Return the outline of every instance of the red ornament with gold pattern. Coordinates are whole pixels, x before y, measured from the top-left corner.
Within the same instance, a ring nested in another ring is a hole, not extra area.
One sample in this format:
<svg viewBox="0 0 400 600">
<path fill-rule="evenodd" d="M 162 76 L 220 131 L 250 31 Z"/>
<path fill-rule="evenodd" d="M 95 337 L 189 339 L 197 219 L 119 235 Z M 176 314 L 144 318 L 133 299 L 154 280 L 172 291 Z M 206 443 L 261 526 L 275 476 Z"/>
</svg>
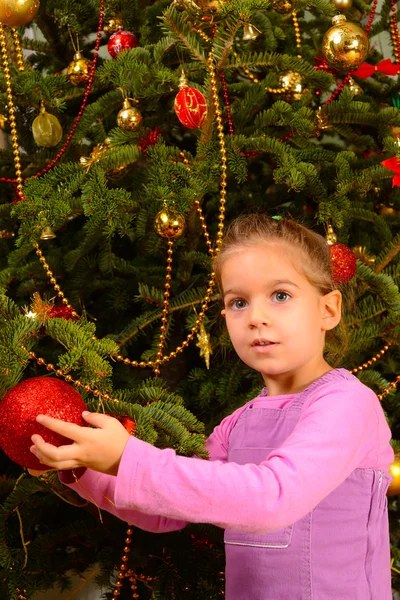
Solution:
<svg viewBox="0 0 400 600">
<path fill-rule="evenodd" d="M 134 48 L 138 46 L 138 41 L 135 35 L 129 31 L 123 30 L 121 25 L 116 32 L 111 35 L 108 42 L 107 47 L 108 51 L 112 58 L 116 58 L 120 52 L 125 50 Z"/>
<path fill-rule="evenodd" d="M 207 105 L 206 100 L 202 93 L 196 89 L 188 86 L 186 77 L 182 71 L 179 84 L 180 90 L 175 98 L 174 109 L 179 120 L 183 125 L 191 129 L 196 129 L 202 127 L 207 115 Z"/>
</svg>

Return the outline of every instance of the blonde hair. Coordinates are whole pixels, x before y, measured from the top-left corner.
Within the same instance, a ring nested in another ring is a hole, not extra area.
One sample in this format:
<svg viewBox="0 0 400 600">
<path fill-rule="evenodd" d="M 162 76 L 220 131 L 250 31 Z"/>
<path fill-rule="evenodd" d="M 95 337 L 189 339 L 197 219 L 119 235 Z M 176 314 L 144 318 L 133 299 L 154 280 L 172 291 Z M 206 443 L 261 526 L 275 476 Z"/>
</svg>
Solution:
<svg viewBox="0 0 400 600">
<path fill-rule="evenodd" d="M 317 233 L 289 219 L 275 219 L 262 214 L 252 214 L 246 216 L 242 216 L 233 221 L 227 229 L 220 251 L 214 260 L 213 266 L 220 289 L 221 287 L 221 272 L 224 261 L 239 249 L 245 247 L 249 247 L 260 244 L 283 242 L 287 243 L 295 252 L 299 250 L 303 253 L 302 270 L 307 279 L 323 296 L 336 288 L 333 282 L 329 247 L 325 239 Z"/>
</svg>

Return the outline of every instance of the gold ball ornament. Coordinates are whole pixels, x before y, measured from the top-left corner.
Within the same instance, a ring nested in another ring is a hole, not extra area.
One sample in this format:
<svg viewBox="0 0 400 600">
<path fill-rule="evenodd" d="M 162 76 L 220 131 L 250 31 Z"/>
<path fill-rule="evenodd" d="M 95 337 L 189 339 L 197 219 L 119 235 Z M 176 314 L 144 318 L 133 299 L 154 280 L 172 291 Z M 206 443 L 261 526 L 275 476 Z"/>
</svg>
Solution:
<svg viewBox="0 0 400 600">
<path fill-rule="evenodd" d="M 286 98 L 288 101 L 291 100 L 297 101 L 301 99 L 306 89 L 303 84 L 302 78 L 299 73 L 293 72 L 287 72 L 289 73 L 282 74 L 279 78 L 279 86 L 287 88 L 286 93 Z"/>
<path fill-rule="evenodd" d="M 364 62 L 369 52 L 369 41 L 366 33 L 357 23 L 347 22 L 345 15 L 336 15 L 332 20 L 333 25 L 325 34 L 322 41 L 322 52 L 329 66 L 336 68 L 339 71 L 346 71 L 357 68 L 360 64 Z"/>
<path fill-rule="evenodd" d="M 351 91 L 353 92 L 355 96 L 358 96 L 362 94 L 363 92 L 361 86 L 350 77 L 348 82 L 348 86 Z"/>
<path fill-rule="evenodd" d="M 40 4 L 40 0 L 0 0 L 0 22 L 8 26 L 13 27 L 26 25 L 28 23 L 34 18 L 39 8 Z"/>
<path fill-rule="evenodd" d="M 119 112 L 117 116 L 117 126 L 126 131 L 133 131 L 137 130 L 140 126 L 142 121 L 142 116 L 138 109 L 132 106 L 129 100 L 125 99 L 123 104 L 123 108 Z"/>
<path fill-rule="evenodd" d="M 351 8 L 353 3 L 352 0 L 333 0 L 333 3 L 335 7 L 338 11 L 345 12 Z"/>
<path fill-rule="evenodd" d="M 395 457 L 395 460 L 389 469 L 390 473 L 393 477 L 393 479 L 389 486 L 387 493 L 388 497 L 389 496 L 400 494 L 400 464 L 399 457 Z"/>
<path fill-rule="evenodd" d="M 168 208 L 164 208 L 156 214 L 154 227 L 156 232 L 160 237 L 171 239 L 177 239 L 182 236 L 185 228 L 185 220 L 183 215 Z"/>
<path fill-rule="evenodd" d="M 90 77 L 90 71 L 92 66 L 92 62 L 88 59 L 84 58 L 80 52 L 77 52 L 74 56 L 72 62 L 68 65 L 67 70 L 67 76 L 70 82 L 73 86 L 77 87 L 82 84 L 87 83 Z"/>
<path fill-rule="evenodd" d="M 277 12 L 281 14 L 288 14 L 292 12 L 293 10 L 293 2 L 290 0 L 272 0 L 271 4 L 271 8 Z"/>
<path fill-rule="evenodd" d="M 33 122 L 32 127 L 33 136 L 37 144 L 43 147 L 52 147 L 57 145 L 61 140 L 63 133 L 61 125 L 56 116 L 53 115 L 46 112 L 44 107 L 42 105 L 40 113 Z"/>
<path fill-rule="evenodd" d="M 116 16 L 111 18 L 110 18 L 103 28 L 104 33 L 108 36 L 115 32 L 121 27 L 123 26 L 122 16 Z"/>
</svg>

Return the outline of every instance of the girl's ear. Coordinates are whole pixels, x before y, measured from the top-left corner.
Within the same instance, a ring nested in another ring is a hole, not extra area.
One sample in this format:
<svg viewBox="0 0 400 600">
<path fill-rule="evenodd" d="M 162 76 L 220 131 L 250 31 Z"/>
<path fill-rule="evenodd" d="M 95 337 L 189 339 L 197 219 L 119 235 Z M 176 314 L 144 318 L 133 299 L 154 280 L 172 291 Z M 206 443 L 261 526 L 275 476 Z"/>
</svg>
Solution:
<svg viewBox="0 0 400 600">
<path fill-rule="evenodd" d="M 334 290 L 322 297 L 322 329 L 326 331 L 330 330 L 337 326 L 341 319 L 342 293 L 338 290 Z"/>
<path fill-rule="evenodd" d="M 226 310 L 224 309 L 221 310 L 221 314 L 225 319 L 226 315 Z"/>
</svg>

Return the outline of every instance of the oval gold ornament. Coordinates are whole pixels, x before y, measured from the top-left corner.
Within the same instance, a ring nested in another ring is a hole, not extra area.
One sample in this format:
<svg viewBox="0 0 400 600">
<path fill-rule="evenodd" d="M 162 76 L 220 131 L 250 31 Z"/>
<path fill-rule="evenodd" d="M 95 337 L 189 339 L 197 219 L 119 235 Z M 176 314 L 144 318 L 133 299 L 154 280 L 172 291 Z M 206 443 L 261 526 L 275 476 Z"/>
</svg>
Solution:
<svg viewBox="0 0 400 600">
<path fill-rule="evenodd" d="M 13 27 L 26 25 L 28 23 L 34 18 L 39 8 L 40 4 L 40 0 L 0 0 L 0 22 L 8 26 Z"/>
</svg>

